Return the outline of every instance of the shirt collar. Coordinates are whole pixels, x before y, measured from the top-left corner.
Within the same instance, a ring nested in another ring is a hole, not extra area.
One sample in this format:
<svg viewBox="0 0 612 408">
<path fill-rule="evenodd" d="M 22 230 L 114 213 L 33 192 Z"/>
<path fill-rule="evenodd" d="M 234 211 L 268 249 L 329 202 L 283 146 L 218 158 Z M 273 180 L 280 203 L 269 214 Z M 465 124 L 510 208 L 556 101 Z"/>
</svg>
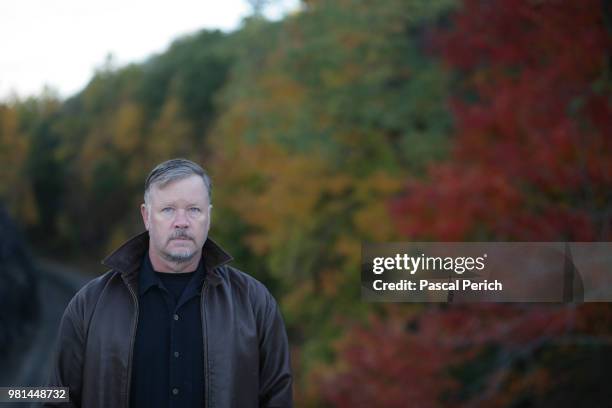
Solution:
<svg viewBox="0 0 612 408">
<path fill-rule="evenodd" d="M 153 286 L 163 287 L 163 285 L 152 265 L 148 251 L 143 257 L 142 263 L 140 269 L 138 289 L 139 296 L 143 295 L 145 292 Z M 194 293 L 198 293 L 201 289 L 203 281 L 205 276 L 204 271 L 204 256 L 202 256 L 194 275 L 190 281 L 186 289 L 187 290 Z"/>
<path fill-rule="evenodd" d="M 143 256 L 142 264 L 140 269 L 139 280 L 139 295 L 144 294 L 150 287 L 155 286 L 159 286 L 160 282 L 153 269 L 148 252 Z"/>
</svg>

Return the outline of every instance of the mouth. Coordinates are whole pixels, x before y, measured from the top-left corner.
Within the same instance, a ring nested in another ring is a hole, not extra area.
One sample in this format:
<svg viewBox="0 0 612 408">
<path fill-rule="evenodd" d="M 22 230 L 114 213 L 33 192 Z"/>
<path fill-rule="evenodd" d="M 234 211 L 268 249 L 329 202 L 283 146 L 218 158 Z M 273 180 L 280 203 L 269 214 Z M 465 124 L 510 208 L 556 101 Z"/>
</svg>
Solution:
<svg viewBox="0 0 612 408">
<path fill-rule="evenodd" d="M 187 237 L 176 237 L 178 238 L 173 238 L 169 241 L 192 241 L 192 239 Z"/>
</svg>

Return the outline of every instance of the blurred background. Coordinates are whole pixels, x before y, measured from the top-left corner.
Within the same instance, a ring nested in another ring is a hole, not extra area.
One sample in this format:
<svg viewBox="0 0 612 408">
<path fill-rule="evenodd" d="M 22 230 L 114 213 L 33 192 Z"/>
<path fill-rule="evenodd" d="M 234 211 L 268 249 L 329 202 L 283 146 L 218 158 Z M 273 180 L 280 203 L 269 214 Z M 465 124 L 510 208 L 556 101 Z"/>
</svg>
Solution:
<svg viewBox="0 0 612 408">
<path fill-rule="evenodd" d="M 234 265 L 264 282 L 281 304 L 291 342 L 297 407 L 611 407 L 609 376 L 612 365 L 612 306 L 608 303 L 550 305 L 518 304 L 460 305 L 371 304 L 360 301 L 360 254 L 362 242 L 421 241 L 610 241 L 612 234 L 612 5 L 606 0 L 305 0 L 293 2 L 249 0 L 221 13 L 217 2 L 167 10 L 152 5 L 97 8 L 87 3 L 59 6 L 32 1 L 28 13 L 4 5 L 0 118 L 0 385 L 44 385 L 59 318 L 67 302 L 84 282 L 105 272 L 99 261 L 120 243 L 143 230 L 139 213 L 145 176 L 159 161 L 182 156 L 202 164 L 212 176 L 214 213 L 211 235 L 236 258 Z M 95 70 L 74 56 L 94 58 Z M 128 43 L 117 56 L 111 51 Z M 56 10 L 73 23 L 63 23 Z"/>
</svg>

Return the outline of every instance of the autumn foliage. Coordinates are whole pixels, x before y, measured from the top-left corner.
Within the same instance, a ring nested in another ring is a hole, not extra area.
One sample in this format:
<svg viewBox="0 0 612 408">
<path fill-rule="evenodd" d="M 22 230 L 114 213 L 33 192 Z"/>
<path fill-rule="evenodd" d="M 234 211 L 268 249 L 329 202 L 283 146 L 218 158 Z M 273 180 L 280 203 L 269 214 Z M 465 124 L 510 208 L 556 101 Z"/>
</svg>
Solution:
<svg viewBox="0 0 612 408">
<path fill-rule="evenodd" d="M 505 0 L 490 2 L 466 0 L 453 16 L 449 28 L 438 31 L 435 37 L 436 51 L 455 73 L 456 89 L 449 101 L 456 122 L 450 157 L 442 163 L 430 164 L 425 179 L 410 177 L 403 193 L 389 205 L 399 230 L 407 239 L 452 241 L 467 240 L 577 241 L 608 240 L 612 237 L 612 129 L 610 97 L 610 38 L 601 1 L 551 1 Z M 355 327 L 337 346 L 338 359 L 334 369 L 318 376 L 326 401 L 337 407 L 431 407 L 455 405 L 483 407 L 534 406 L 598 406 L 611 398 L 607 390 L 594 391 L 607 371 L 612 344 L 609 304 L 584 306 L 482 305 L 429 308 L 409 318 L 405 309 L 390 308 L 392 313 L 372 318 L 369 325 Z"/>
<path fill-rule="evenodd" d="M 403 407 L 407 406 L 430 407 L 442 407 L 452 403 L 488 404 L 486 406 L 503 405 L 512 401 L 512 395 L 503 395 L 511 382 L 516 366 L 533 360 L 542 349 L 560 335 L 569 333 L 573 329 L 574 310 L 555 306 L 533 309 L 523 306 L 493 305 L 485 308 L 478 306 L 458 306 L 450 308 L 429 308 L 410 317 L 402 308 L 389 308 L 383 317 L 372 317 L 368 325 L 356 328 L 338 345 L 343 361 L 335 369 L 320 376 L 321 388 L 329 403 L 339 407 Z M 528 375 L 539 377 L 538 382 L 526 381 L 536 391 L 544 393 L 550 384 L 549 373 L 537 367 L 528 369 Z"/>
<path fill-rule="evenodd" d="M 517 0 L 486 2 L 468 0 L 454 18 L 452 29 L 440 33 L 437 40 L 441 57 L 458 72 L 459 86 L 452 103 L 456 124 L 452 159 L 442 165 L 432 166 L 426 181 L 410 180 L 405 195 L 394 204 L 393 211 L 401 224 L 400 228 L 406 236 L 450 240 L 475 239 L 522 240 L 606 240 L 611 238 L 612 166 L 612 129 L 610 97 L 610 38 L 605 25 L 602 5 L 598 0 L 582 1 L 547 1 L 537 2 Z"/>
</svg>

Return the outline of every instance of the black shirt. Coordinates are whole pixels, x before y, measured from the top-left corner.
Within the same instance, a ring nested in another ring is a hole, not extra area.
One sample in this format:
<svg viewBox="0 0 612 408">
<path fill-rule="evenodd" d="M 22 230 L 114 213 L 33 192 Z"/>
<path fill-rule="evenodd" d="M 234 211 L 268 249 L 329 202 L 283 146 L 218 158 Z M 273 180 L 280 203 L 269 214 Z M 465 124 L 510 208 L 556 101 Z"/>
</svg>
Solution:
<svg viewBox="0 0 612 408">
<path fill-rule="evenodd" d="M 203 344 L 200 305 L 202 285 L 205 275 L 202 259 L 195 272 L 178 274 L 154 272 L 148 254 L 143 259 L 139 276 L 139 309 L 137 330 L 132 359 L 132 375 L 130 391 L 130 408 L 139 408 L 200 407 L 204 405 L 204 379 Z"/>
</svg>

